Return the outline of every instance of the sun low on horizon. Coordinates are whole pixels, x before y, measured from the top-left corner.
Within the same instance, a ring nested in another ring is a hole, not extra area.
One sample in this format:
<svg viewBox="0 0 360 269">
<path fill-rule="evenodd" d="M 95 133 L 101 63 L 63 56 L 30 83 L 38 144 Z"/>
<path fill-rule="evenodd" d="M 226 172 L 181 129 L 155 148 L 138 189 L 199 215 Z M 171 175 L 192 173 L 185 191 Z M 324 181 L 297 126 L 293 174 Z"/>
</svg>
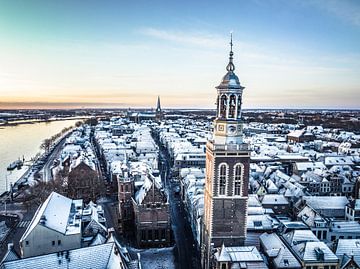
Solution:
<svg viewBox="0 0 360 269">
<path fill-rule="evenodd" d="M 216 96 L 216 87 L 226 72 L 229 54 L 230 31 L 233 33 L 235 71 L 245 89 L 244 94 L 244 108 L 315 108 L 360 109 L 360 2 L 351 0 L 265 1 L 164 1 L 78 1 L 15 0 L 0 2 L 0 109 L 33 108 L 100 108 L 155 107 L 157 96 L 161 96 L 163 108 L 213 108 Z"/>
</svg>

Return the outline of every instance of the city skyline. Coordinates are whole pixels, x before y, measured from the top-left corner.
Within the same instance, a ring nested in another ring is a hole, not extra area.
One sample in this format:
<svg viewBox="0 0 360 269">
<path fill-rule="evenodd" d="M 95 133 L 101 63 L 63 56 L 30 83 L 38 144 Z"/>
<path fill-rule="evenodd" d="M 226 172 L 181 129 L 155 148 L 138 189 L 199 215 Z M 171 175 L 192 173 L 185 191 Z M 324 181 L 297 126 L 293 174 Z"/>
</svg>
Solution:
<svg viewBox="0 0 360 269">
<path fill-rule="evenodd" d="M 212 108 L 216 95 L 215 87 L 219 82 L 219 74 L 225 74 L 229 47 L 229 32 L 234 31 L 234 61 L 241 83 L 246 87 L 244 108 L 318 108 L 359 109 L 360 55 L 359 47 L 360 35 L 360 4 L 355 1 L 322 1 L 318 0 L 300 1 L 227 1 L 225 5 L 218 2 L 186 1 L 170 3 L 155 0 L 150 7 L 144 0 L 134 3 L 119 1 L 109 1 L 105 4 L 97 1 L 63 1 L 59 3 L 38 0 L 34 1 L 2 1 L 0 7 L 0 108 L 72 108 L 105 107 L 154 107 L 159 94 L 164 108 Z"/>
</svg>

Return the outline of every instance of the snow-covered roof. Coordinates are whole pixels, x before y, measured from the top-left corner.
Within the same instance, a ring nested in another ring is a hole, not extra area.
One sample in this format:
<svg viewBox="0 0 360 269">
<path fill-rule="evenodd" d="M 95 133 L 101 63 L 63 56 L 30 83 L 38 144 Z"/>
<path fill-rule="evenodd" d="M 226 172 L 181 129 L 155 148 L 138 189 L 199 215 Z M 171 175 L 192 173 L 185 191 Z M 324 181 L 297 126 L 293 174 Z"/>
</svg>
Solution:
<svg viewBox="0 0 360 269">
<path fill-rule="evenodd" d="M 220 248 L 218 248 L 216 253 L 215 254 L 215 259 L 219 262 L 263 262 L 263 259 L 259 252 L 255 246 L 245 246 L 225 247 L 224 245 Z"/>
<path fill-rule="evenodd" d="M 298 138 L 302 136 L 305 132 L 305 129 L 300 129 L 302 130 L 295 130 L 287 134 L 288 137 L 293 137 Z"/>
<path fill-rule="evenodd" d="M 353 156 L 328 156 L 326 157 L 325 158 L 324 163 L 326 166 L 339 165 L 354 165 L 354 163 L 352 157 Z"/>
<path fill-rule="evenodd" d="M 82 207 L 83 203 L 82 200 L 73 200 L 59 194 L 55 192 L 52 192 L 42 205 L 39 207 L 26 231 L 23 235 L 20 241 L 24 241 L 27 237 L 37 225 L 41 225 L 50 229 L 66 235 L 76 234 L 80 234 L 81 230 L 81 223 Z"/>
<path fill-rule="evenodd" d="M 158 189 L 162 189 L 162 185 L 160 177 L 155 177 L 150 174 L 148 174 L 145 178 L 145 180 L 141 188 L 136 192 L 135 196 L 135 200 L 139 205 L 142 204 L 143 201 L 145 197 L 148 192 L 153 186 Z"/>
<path fill-rule="evenodd" d="M 346 254 L 347 255 L 350 257 L 352 256 L 357 264 L 360 266 L 360 239 L 339 239 L 338 242 L 336 250 L 336 255 L 340 258 Z"/>
<path fill-rule="evenodd" d="M 267 205 L 267 204 L 271 205 L 276 204 L 282 205 L 286 204 L 285 205 L 289 204 L 288 200 L 283 196 L 285 195 L 277 194 L 268 194 L 264 195 L 261 202 L 263 205 Z"/>
<path fill-rule="evenodd" d="M 315 210 L 324 209 L 344 209 L 347 203 L 348 203 L 348 199 L 344 196 L 304 196 L 303 200 L 307 202 L 305 203 L 310 206 Z"/>
<path fill-rule="evenodd" d="M 311 230 L 293 230 L 283 235 L 284 239 L 288 242 L 297 257 L 305 262 L 318 262 L 320 261 L 325 263 L 329 262 L 330 263 L 337 263 L 338 259 L 335 254 L 331 251 L 325 243 L 320 241 L 313 233 Z"/>
<path fill-rule="evenodd" d="M 331 230 L 334 232 L 343 233 L 347 233 L 360 232 L 360 223 L 357 221 L 332 221 L 331 224 Z"/>
<path fill-rule="evenodd" d="M 102 244 L 93 246 L 55 253 L 11 261 L 3 263 L 0 269 L 12 269 L 35 268 L 69 269 L 67 268 L 76 269 L 90 268 L 93 269 L 123 269 L 124 262 L 118 252 L 116 244 L 112 243 Z"/>
<path fill-rule="evenodd" d="M 269 258 L 272 258 L 276 268 L 283 268 L 287 267 L 292 268 L 301 268 L 301 265 L 295 257 L 278 236 L 274 233 L 265 233 L 260 236 L 261 245 L 263 246 L 264 250 L 264 251 Z"/>
<path fill-rule="evenodd" d="M 74 169 L 82 163 L 89 167 L 90 168 L 94 171 L 96 171 L 96 166 L 94 162 L 94 159 L 90 157 L 85 155 L 86 154 L 81 154 L 79 157 L 74 160 L 72 160 L 70 167 L 70 171 Z"/>
<path fill-rule="evenodd" d="M 296 162 L 295 164 L 297 168 L 297 170 L 302 171 L 313 170 L 318 169 L 325 170 L 326 168 L 326 167 L 323 162 Z"/>
<path fill-rule="evenodd" d="M 279 223 L 276 219 L 273 218 L 269 215 L 264 214 L 262 215 L 256 214 L 258 215 L 248 215 L 246 221 L 247 219 L 247 229 L 250 230 L 270 230 L 274 229 L 278 227 Z"/>
<path fill-rule="evenodd" d="M 329 248 L 324 242 L 307 242 L 306 245 L 305 249 L 303 251 L 300 247 L 299 251 L 301 255 L 302 253 L 302 257 L 305 262 L 320 262 L 318 261 L 325 263 L 330 262 L 337 263 L 339 259 L 337 257 Z M 319 254 L 323 255 L 323 258 L 319 258 Z"/>
</svg>

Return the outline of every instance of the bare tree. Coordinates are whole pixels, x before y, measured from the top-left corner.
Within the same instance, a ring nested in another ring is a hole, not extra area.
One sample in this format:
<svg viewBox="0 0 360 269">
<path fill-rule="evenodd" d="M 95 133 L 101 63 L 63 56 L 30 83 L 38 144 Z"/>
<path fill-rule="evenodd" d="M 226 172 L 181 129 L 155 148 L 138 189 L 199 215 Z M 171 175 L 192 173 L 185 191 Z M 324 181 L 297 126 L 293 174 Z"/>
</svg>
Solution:
<svg viewBox="0 0 360 269">
<path fill-rule="evenodd" d="M 45 139 L 40 146 L 41 149 L 45 150 L 45 152 L 48 152 L 52 143 L 51 139 Z"/>
</svg>

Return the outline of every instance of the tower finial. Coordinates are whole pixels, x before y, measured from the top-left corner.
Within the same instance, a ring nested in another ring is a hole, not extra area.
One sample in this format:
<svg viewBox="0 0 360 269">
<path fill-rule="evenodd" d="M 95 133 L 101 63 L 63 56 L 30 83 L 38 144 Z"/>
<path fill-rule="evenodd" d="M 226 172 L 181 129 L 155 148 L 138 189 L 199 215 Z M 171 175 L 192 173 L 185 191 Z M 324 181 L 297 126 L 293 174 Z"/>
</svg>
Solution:
<svg viewBox="0 0 360 269">
<path fill-rule="evenodd" d="M 233 50 L 232 52 L 233 46 L 232 31 L 230 33 L 230 48 L 229 59 L 229 63 L 226 68 L 228 70 L 226 71 L 230 71 L 233 72 L 235 69 L 235 67 L 233 63 Z"/>
</svg>

